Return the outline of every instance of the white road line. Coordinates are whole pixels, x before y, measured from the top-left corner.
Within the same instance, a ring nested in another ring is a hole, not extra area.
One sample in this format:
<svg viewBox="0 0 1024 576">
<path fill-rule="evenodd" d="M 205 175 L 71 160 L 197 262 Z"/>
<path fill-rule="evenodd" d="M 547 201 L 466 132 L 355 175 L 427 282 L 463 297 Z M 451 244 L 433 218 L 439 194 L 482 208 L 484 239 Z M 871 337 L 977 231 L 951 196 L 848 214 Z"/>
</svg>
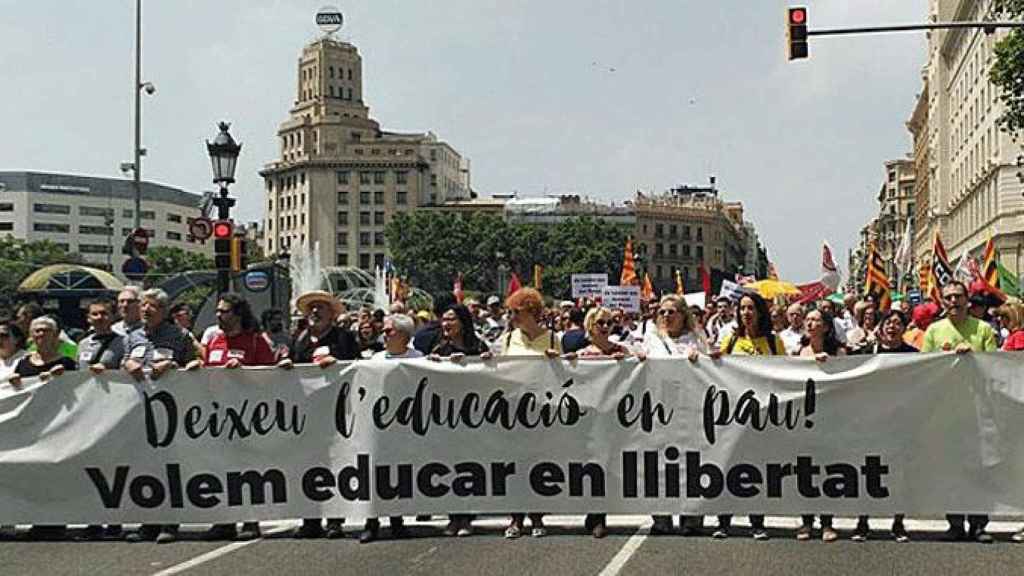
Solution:
<svg viewBox="0 0 1024 576">
<path fill-rule="evenodd" d="M 633 555 L 640 547 L 649 535 L 650 527 L 649 519 L 645 524 L 638 529 L 627 541 L 617 553 L 597 576 L 615 576 L 619 574 L 622 569 Z"/>
<path fill-rule="evenodd" d="M 235 542 L 210 551 L 194 558 L 167 568 L 153 574 L 152 576 L 169 576 L 180 573 L 229 554 L 247 546 L 260 542 L 262 538 L 253 540 L 240 542 Z M 292 524 L 275 527 L 263 533 L 267 535 L 278 533 L 289 530 L 293 528 Z"/>
</svg>

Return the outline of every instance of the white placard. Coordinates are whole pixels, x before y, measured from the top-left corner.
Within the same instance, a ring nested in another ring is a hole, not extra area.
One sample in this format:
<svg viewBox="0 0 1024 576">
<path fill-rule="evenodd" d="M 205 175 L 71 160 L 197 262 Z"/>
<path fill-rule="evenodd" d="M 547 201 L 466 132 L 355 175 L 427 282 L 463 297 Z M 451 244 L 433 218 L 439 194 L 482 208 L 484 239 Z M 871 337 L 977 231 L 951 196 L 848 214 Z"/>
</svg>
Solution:
<svg viewBox="0 0 1024 576">
<path fill-rule="evenodd" d="M 602 304 L 606 307 L 612 309 L 621 309 L 627 312 L 640 312 L 640 286 L 606 286 L 602 292 Z"/>
<path fill-rule="evenodd" d="M 689 308 L 695 306 L 704 309 L 706 305 L 706 292 L 694 292 L 683 295 Z"/>
<path fill-rule="evenodd" d="M 605 273 L 596 273 L 592 274 L 571 274 L 572 292 L 572 298 L 596 297 L 601 296 L 604 287 L 608 286 L 608 275 Z"/>
</svg>

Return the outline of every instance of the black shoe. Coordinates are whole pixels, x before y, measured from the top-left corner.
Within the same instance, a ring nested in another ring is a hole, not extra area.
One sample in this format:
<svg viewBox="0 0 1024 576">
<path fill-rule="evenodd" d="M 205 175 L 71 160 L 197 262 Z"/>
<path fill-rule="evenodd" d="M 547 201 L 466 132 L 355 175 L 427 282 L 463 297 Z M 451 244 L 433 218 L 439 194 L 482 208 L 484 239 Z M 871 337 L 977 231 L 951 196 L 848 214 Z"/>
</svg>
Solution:
<svg viewBox="0 0 1024 576">
<path fill-rule="evenodd" d="M 416 515 L 414 519 L 418 522 L 426 522 L 431 521 L 432 517 L 432 515 L 424 515 L 420 514 L 422 515 Z"/>
<path fill-rule="evenodd" d="M 66 527 L 62 525 L 33 525 L 28 532 L 27 536 L 30 540 L 51 541 L 63 540 L 66 536 Z"/>
<path fill-rule="evenodd" d="M 971 540 L 979 543 L 990 544 L 994 542 L 993 536 L 989 533 L 982 529 L 981 530 L 973 531 L 970 536 Z"/>
<path fill-rule="evenodd" d="M 601 539 L 606 537 L 608 533 L 607 526 L 603 523 L 598 523 L 592 528 L 591 532 L 592 536 L 596 539 Z"/>
<path fill-rule="evenodd" d="M 331 539 L 339 539 L 344 537 L 343 521 L 333 520 L 328 520 L 325 533 L 326 538 Z"/>
<path fill-rule="evenodd" d="M 967 533 L 962 526 L 952 526 L 944 533 L 944 540 L 953 542 L 967 541 Z"/>
<path fill-rule="evenodd" d="M 215 524 L 206 532 L 201 537 L 202 540 L 209 541 L 234 540 L 238 535 L 236 527 L 234 523 L 229 524 Z"/>
<path fill-rule="evenodd" d="M 76 538 L 77 541 L 95 541 L 102 540 L 104 536 L 104 530 L 102 525 L 88 525 Z"/>
<path fill-rule="evenodd" d="M 411 533 L 407 527 L 402 524 L 392 525 L 388 528 L 390 529 L 390 534 L 393 539 L 405 539 L 411 537 Z"/>
<path fill-rule="evenodd" d="M 293 536 L 298 539 L 311 539 L 324 538 L 325 532 L 319 520 L 304 520 L 300 528 L 297 529 Z"/>
<path fill-rule="evenodd" d="M 176 541 L 178 536 L 178 527 L 175 525 L 167 525 L 162 527 L 159 533 L 156 537 L 155 542 L 158 544 L 168 544 Z"/>
<path fill-rule="evenodd" d="M 105 538 L 119 539 L 124 535 L 123 526 L 119 524 L 111 524 L 106 526 L 103 534 Z"/>
<path fill-rule="evenodd" d="M 656 519 L 653 523 L 650 529 L 650 535 L 654 536 L 667 535 L 672 533 L 673 529 L 671 520 L 666 518 L 667 519 Z"/>
<path fill-rule="evenodd" d="M 367 528 L 360 533 L 359 540 L 360 544 L 365 544 L 370 543 L 376 540 L 378 536 L 377 530 L 372 528 Z"/>
</svg>

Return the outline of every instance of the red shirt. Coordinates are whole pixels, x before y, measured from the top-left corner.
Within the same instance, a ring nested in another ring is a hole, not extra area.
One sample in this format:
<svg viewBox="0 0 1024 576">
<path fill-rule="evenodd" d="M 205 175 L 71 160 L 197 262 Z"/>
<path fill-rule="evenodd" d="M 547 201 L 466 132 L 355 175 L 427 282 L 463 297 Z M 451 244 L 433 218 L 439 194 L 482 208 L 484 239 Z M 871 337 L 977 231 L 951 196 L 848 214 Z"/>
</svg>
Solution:
<svg viewBox="0 0 1024 576">
<path fill-rule="evenodd" d="M 223 332 L 218 332 L 207 346 L 205 362 L 206 366 L 223 366 L 230 358 L 238 358 L 242 365 L 250 366 L 271 365 L 275 364 L 275 356 L 268 341 L 262 334 L 255 332 L 243 332 L 230 338 Z"/>
<path fill-rule="evenodd" d="M 1011 334 L 1004 342 L 1003 349 L 1005 351 L 1019 351 L 1024 350 L 1024 330 L 1017 330 Z"/>
</svg>

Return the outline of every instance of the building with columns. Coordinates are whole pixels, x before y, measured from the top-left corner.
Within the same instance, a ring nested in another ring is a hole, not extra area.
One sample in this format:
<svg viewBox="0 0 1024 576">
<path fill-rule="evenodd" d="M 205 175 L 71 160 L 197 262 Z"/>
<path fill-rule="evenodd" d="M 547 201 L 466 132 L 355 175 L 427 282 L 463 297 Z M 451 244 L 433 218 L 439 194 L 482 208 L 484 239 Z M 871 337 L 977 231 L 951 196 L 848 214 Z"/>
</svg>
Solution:
<svg viewBox="0 0 1024 576">
<path fill-rule="evenodd" d="M 260 173 L 264 178 L 266 195 L 263 250 L 268 255 L 298 250 L 303 246 L 319 246 L 320 261 L 325 265 L 356 266 L 368 270 L 383 265 L 386 253 L 385 226 L 396 213 L 471 198 L 469 160 L 433 133 L 405 133 L 384 131 L 363 100 L 364 84 L 362 58 L 354 45 L 325 36 L 305 46 L 296 66 L 296 100 L 278 130 L 279 158 L 267 164 Z"/>
</svg>

